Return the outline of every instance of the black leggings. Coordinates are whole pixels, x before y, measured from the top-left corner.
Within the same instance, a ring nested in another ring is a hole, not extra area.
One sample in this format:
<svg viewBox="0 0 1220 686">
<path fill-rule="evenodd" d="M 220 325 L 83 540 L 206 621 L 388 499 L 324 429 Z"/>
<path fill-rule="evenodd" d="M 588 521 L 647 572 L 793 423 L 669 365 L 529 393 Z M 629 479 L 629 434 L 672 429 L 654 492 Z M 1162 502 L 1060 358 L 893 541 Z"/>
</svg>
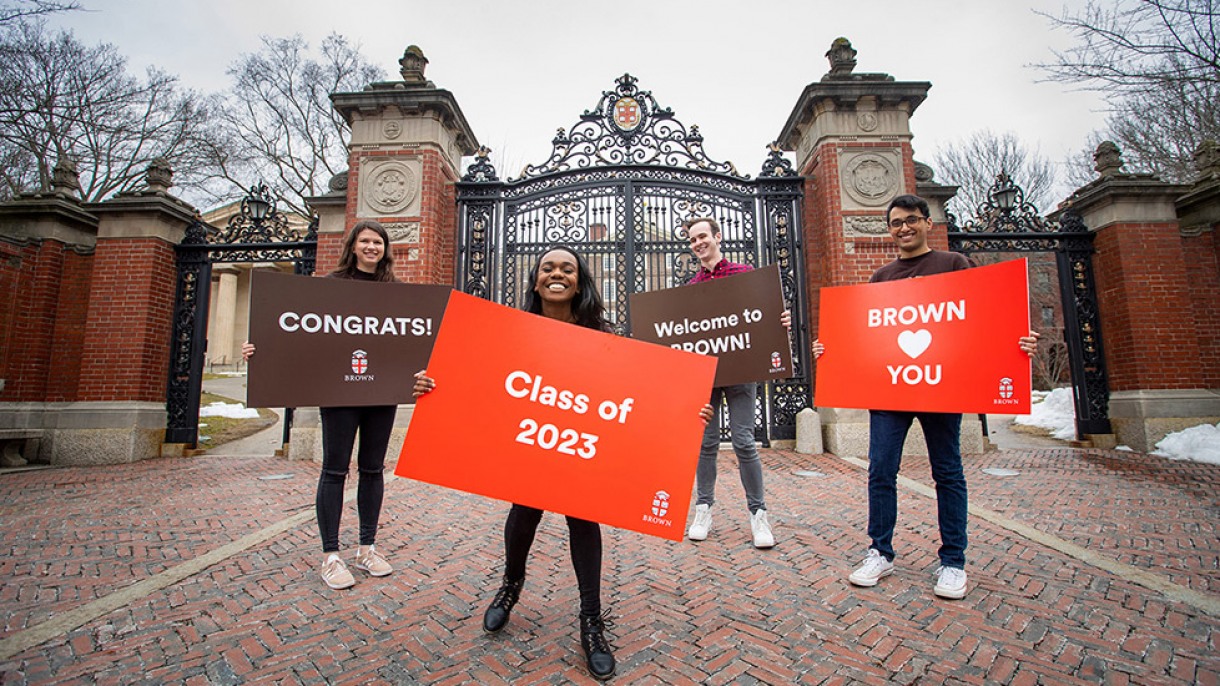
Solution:
<svg viewBox="0 0 1220 686">
<path fill-rule="evenodd" d="M 383 474 L 386 450 L 393 427 L 397 405 L 384 406 L 320 408 L 323 449 L 322 467 L 316 495 L 316 510 L 324 553 L 339 552 L 338 532 L 343 506 L 343 495 L 346 476 L 349 470 L 354 442 L 359 429 L 357 506 L 360 526 L 360 545 L 366 546 L 374 544 L 384 492 Z"/>
<path fill-rule="evenodd" d="M 580 596 L 580 614 L 589 616 L 601 614 L 600 583 L 602 548 L 600 527 L 598 523 L 567 516 L 571 558 L 577 579 Z M 511 581 L 521 580 L 525 577 L 526 563 L 543 511 L 514 503 L 506 521 L 505 528 L 506 562 L 505 577 Z"/>
</svg>

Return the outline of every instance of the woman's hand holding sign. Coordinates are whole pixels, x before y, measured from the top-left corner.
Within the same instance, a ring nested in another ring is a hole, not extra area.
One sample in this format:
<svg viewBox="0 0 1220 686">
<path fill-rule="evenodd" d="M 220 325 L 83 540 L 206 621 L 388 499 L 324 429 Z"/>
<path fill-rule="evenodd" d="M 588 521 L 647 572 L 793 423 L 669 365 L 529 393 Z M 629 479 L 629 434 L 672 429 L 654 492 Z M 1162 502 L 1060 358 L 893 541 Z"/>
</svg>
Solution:
<svg viewBox="0 0 1220 686">
<path fill-rule="evenodd" d="M 421 370 L 414 375 L 415 381 L 413 387 L 413 397 L 418 398 L 426 394 L 435 388 L 435 381 L 426 375 L 426 370 Z"/>
<path fill-rule="evenodd" d="M 1040 333 L 1031 330 L 1029 336 L 1020 338 L 1019 341 L 1019 345 L 1022 351 L 1031 356 L 1037 352 L 1038 339 L 1040 338 Z"/>
</svg>

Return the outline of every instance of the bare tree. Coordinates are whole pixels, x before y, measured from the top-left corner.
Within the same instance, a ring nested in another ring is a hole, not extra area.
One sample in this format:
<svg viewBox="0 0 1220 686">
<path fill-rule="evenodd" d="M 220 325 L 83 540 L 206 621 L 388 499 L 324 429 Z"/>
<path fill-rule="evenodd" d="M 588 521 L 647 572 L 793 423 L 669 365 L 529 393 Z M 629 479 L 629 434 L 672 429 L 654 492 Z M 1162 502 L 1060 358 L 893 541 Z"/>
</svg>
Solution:
<svg viewBox="0 0 1220 686">
<path fill-rule="evenodd" d="M 1107 120 L 1109 138 L 1119 146 L 1129 166 L 1134 170 L 1151 172 L 1168 181 L 1179 182 L 1193 182 L 1196 172 L 1193 162 L 1194 153 L 1205 139 L 1220 140 L 1220 83 L 1206 81 L 1168 82 L 1140 94 L 1127 97 L 1118 102 Z"/>
<path fill-rule="evenodd" d="M 41 20 L 12 22 L 4 27 L 0 42 L 0 158 L 14 165 L 0 168 L 4 187 L 10 193 L 50 189 L 53 166 L 60 159 L 72 160 L 80 171 L 82 200 L 97 201 L 141 184 L 149 162 L 162 157 L 183 174 L 178 182 L 190 182 L 190 171 L 197 167 L 197 142 L 206 138 L 207 113 L 195 94 L 179 90 L 176 78 L 151 68 L 142 80 L 127 73 L 125 59 L 108 43 L 87 48 L 69 32 L 50 33 Z"/>
<path fill-rule="evenodd" d="M 1055 53 L 1057 63 L 1038 65 L 1047 70 L 1054 80 L 1085 84 L 1093 89 L 1103 90 L 1113 87 L 1126 91 L 1154 89 L 1167 82 L 1203 81 L 1220 84 L 1220 34 L 1217 29 L 1217 0 L 1110 0 L 1106 2 L 1089 1 L 1083 10 L 1073 13 L 1066 10 L 1058 17 L 1044 14 L 1057 26 L 1073 33 L 1079 43 L 1068 51 Z"/>
<path fill-rule="evenodd" d="M 242 55 L 228 72 L 233 78 L 233 86 L 222 97 L 218 114 L 219 132 L 208 147 L 216 180 L 225 180 L 224 187 L 212 182 L 214 200 L 230 200 L 233 185 L 244 186 L 262 178 L 293 212 L 306 213 L 304 197 L 325 192 L 330 177 L 347 169 L 349 128 L 332 106 L 329 97 L 332 92 L 359 91 L 371 82 L 384 79 L 384 72 L 367 61 L 357 48 L 336 33 L 323 40 L 318 57 L 311 56 L 308 43 L 299 35 L 286 38 L 263 37 L 263 48 L 259 53 Z"/>
<path fill-rule="evenodd" d="M 36 165 L 29 153 L 19 148 L 0 144 L 0 170 L 6 170 L 0 177 L 0 202 L 6 201 L 18 194 L 33 188 L 37 185 Z"/>
<path fill-rule="evenodd" d="M 51 0 L 0 0 L 0 24 L 43 16 L 59 12 L 72 11 L 81 9 L 79 2 L 62 2 Z"/>
<path fill-rule="evenodd" d="M 1220 139 L 1220 21 L 1220 0 L 1091 0 L 1081 11 L 1064 11 L 1060 17 L 1046 15 L 1054 25 L 1073 34 L 1077 45 L 1064 52 L 1055 52 L 1056 62 L 1040 65 L 1053 80 L 1076 84 L 1105 93 L 1113 108 L 1103 137 L 1118 142 L 1131 169 L 1156 173 L 1169 180 L 1184 181 L 1192 178 L 1191 156 L 1204 139 Z"/>
<path fill-rule="evenodd" d="M 964 139 L 942 148 L 933 155 L 933 166 L 940 181 L 961 187 L 952 202 L 959 214 L 959 219 L 972 217 L 981 204 L 989 199 L 988 193 L 1000 173 L 1007 173 L 1024 191 L 1026 201 L 1044 210 L 1051 201 L 1050 196 L 1055 184 L 1055 167 L 1035 148 L 1031 149 L 1012 132 L 997 134 L 989 130 L 981 130 L 973 133 Z"/>
</svg>

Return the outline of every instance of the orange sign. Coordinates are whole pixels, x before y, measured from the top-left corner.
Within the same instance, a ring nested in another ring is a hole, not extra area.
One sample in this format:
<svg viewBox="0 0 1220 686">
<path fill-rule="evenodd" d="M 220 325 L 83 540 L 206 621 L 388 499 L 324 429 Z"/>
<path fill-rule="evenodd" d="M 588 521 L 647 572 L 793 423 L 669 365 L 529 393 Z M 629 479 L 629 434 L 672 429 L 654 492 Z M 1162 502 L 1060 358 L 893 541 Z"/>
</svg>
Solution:
<svg viewBox="0 0 1220 686">
<path fill-rule="evenodd" d="M 418 399 L 395 473 L 401 476 L 675 540 L 682 538 L 703 427 L 698 414 L 710 395 L 717 360 L 566 324 L 454 292 L 442 320 L 428 368 L 437 388 Z"/>
<path fill-rule="evenodd" d="M 931 412 L 1029 414 L 1031 389 L 1030 358 L 1018 348 L 1018 339 L 1029 332 L 1027 261 L 1020 259 L 989 266 L 912 279 L 844 287 L 822 288 L 820 294 L 818 337 L 826 349 L 817 364 L 815 402 L 818 406 Z"/>
</svg>

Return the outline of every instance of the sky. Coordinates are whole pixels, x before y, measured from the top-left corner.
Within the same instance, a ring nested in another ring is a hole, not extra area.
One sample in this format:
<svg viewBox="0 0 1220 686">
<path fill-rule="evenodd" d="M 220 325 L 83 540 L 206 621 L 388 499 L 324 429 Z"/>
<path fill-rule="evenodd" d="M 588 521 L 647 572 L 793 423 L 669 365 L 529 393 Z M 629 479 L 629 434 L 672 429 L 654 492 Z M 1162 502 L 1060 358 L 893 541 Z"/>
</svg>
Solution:
<svg viewBox="0 0 1220 686">
<path fill-rule="evenodd" d="M 732 161 L 741 173 L 757 175 L 769 142 L 777 138 L 804 87 L 829 71 L 825 54 L 834 38 L 847 37 L 858 52 L 856 72 L 886 72 L 900 81 L 931 81 L 930 94 L 911 119 L 916 159 L 931 164 L 936 151 L 980 129 L 1014 133 L 1054 162 L 1083 151 L 1089 134 L 1105 125 L 1104 101 L 1099 94 L 1048 81 L 1035 64 L 1054 60 L 1052 50 L 1069 48 L 1073 39 L 1034 11 L 1058 15 L 1082 0 L 860 2 L 811 0 L 620 0 L 612 3 L 571 0 L 350 0 L 346 3 L 272 0 L 80 0 L 86 11 L 52 16 L 51 25 L 72 29 L 85 43 L 114 43 L 136 72 L 151 64 L 178 76 L 185 87 L 212 93 L 229 87 L 227 68 L 242 54 L 260 50 L 260 35 L 285 36 L 299 33 L 315 47 L 332 31 L 344 35 L 391 78 L 398 79 L 398 60 L 408 45 L 418 45 L 430 61 L 425 76 L 454 95 L 480 143 L 489 147 L 501 176 L 516 176 L 523 166 L 547 159 L 556 128 L 568 128 L 628 71 L 684 124 L 700 126 L 705 151 L 714 161 Z"/>
</svg>

